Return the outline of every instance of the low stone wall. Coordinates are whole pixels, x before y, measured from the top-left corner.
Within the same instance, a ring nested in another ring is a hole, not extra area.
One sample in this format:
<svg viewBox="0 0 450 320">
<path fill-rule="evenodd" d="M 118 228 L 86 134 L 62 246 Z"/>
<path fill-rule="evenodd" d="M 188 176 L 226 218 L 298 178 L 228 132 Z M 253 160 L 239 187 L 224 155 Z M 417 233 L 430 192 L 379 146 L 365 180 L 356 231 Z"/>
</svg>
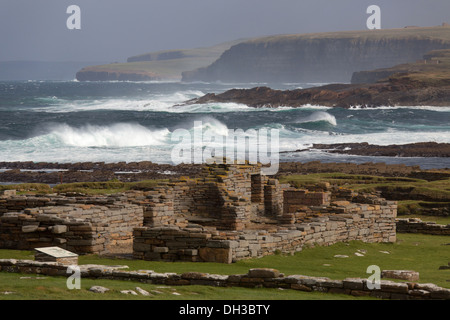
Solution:
<svg viewBox="0 0 450 320">
<path fill-rule="evenodd" d="M 405 219 L 397 219 L 397 232 L 402 233 L 420 233 L 434 235 L 450 235 L 450 225 L 441 225 L 434 222 L 423 222 L 422 220 L 415 218 L 407 218 Z"/>
<path fill-rule="evenodd" d="M 356 296 L 367 296 L 384 299 L 411 300 L 450 300 L 450 289 L 443 288 L 433 284 L 427 283 L 423 284 L 414 282 L 395 282 L 387 280 L 380 280 L 380 289 L 369 289 L 367 280 L 360 278 L 349 278 L 342 280 L 334 280 L 324 277 L 311 277 L 303 275 L 292 275 L 286 276 L 274 269 L 250 269 L 247 274 L 233 275 L 225 275 L 191 272 L 181 274 L 171 273 L 157 273 L 151 270 L 127 271 L 112 267 L 97 265 L 79 265 L 81 278 L 104 279 L 135 281 L 143 283 L 175 286 L 188 285 L 202 285 L 218 287 L 274 288 L 288 289 L 309 292 L 319 292 L 335 294 L 346 294 Z M 41 262 L 29 260 L 0 259 L 0 272 L 36 274 L 51 276 L 60 276 L 67 277 L 67 266 L 53 262 Z"/>
<path fill-rule="evenodd" d="M 16 195 L 15 190 L 7 190 L 6 193 L 0 196 L 0 216 L 5 213 L 10 212 L 18 212 L 26 209 L 47 207 L 56 206 L 62 206 L 75 204 L 90 205 L 110 205 L 122 201 L 127 201 L 127 196 L 123 195 L 99 196 L 88 196 L 81 194 L 63 194 L 55 195 L 57 194 L 45 195 Z"/>
<path fill-rule="evenodd" d="M 44 207 L 52 200 L 48 197 L 23 196 L 17 196 L 11 193 L 11 194 L 0 197 L 0 217 L 3 213 L 21 211 L 27 208 Z M 7 190 L 10 191 L 12 190 Z"/>
<path fill-rule="evenodd" d="M 27 250 L 39 247 L 57 246 L 79 254 L 113 252 L 122 246 L 127 246 L 131 249 L 133 239 L 132 234 L 134 228 L 142 226 L 143 218 L 143 210 L 140 206 L 120 202 L 106 205 L 75 204 L 60 206 L 52 206 L 26 209 L 20 212 L 12 212 L 4 213 L 0 218 L 0 248 L 11 249 Z"/>
</svg>

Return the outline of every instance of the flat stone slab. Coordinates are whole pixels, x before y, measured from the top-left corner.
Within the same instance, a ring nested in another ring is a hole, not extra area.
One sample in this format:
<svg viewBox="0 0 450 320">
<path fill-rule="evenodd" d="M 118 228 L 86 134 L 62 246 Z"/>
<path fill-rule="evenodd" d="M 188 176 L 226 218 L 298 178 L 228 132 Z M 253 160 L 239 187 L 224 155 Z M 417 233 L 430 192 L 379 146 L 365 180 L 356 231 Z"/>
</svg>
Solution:
<svg viewBox="0 0 450 320">
<path fill-rule="evenodd" d="M 74 257 L 78 257 L 78 255 L 74 253 L 63 249 L 58 247 L 45 247 L 43 248 L 36 248 L 35 250 L 55 258 L 63 258 Z"/>
<path fill-rule="evenodd" d="M 248 273 L 248 277 L 253 278 L 276 278 L 280 276 L 280 272 L 279 271 L 275 269 L 265 268 L 257 268 L 255 269 L 250 269 Z"/>
<path fill-rule="evenodd" d="M 383 278 L 398 279 L 412 281 L 419 281 L 419 272 L 417 272 L 410 270 L 383 270 L 381 273 L 381 277 Z"/>
</svg>

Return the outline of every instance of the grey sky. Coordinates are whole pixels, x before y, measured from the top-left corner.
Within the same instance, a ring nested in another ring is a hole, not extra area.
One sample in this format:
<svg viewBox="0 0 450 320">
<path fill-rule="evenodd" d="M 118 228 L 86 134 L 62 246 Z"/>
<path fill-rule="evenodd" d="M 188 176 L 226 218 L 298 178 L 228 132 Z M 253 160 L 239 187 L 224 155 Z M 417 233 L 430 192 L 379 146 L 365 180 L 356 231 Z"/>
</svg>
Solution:
<svg viewBox="0 0 450 320">
<path fill-rule="evenodd" d="M 430 26 L 439 25 L 443 22 L 450 22 L 450 0 L 305 0 L 123 0 L 0 0 L 0 61 L 23 60 L 64 61 L 124 61 L 130 56 L 152 51 L 182 48 L 191 48 L 216 44 L 221 42 L 243 38 L 277 34 L 320 32 L 365 29 L 368 16 L 365 11 L 369 5 L 376 4 L 382 8 L 382 29 L 403 27 L 407 25 Z M 67 7 L 74 4 L 81 8 L 81 30 L 67 30 L 66 21 L 69 16 L 66 12 Z"/>
</svg>

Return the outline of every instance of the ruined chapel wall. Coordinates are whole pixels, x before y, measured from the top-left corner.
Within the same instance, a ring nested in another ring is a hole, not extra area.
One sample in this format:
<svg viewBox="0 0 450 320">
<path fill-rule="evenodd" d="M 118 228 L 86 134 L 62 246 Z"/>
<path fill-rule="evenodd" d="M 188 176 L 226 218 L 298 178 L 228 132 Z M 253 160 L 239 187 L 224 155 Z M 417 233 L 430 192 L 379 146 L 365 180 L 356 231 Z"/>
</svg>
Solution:
<svg viewBox="0 0 450 320">
<path fill-rule="evenodd" d="M 181 224 L 175 222 L 177 217 L 187 217 L 191 219 L 200 219 L 204 225 L 222 227 L 226 229 L 242 228 L 249 221 L 252 214 L 260 213 L 265 210 L 265 197 L 267 193 L 264 186 L 268 179 L 262 177 L 257 185 L 258 191 L 254 189 L 252 182 L 252 175 L 259 175 L 258 167 L 246 165 L 225 165 L 206 166 L 201 178 L 192 179 L 185 177 L 159 186 L 147 194 L 144 225 L 152 226 Z M 282 201 L 276 199 L 279 207 Z M 281 191 L 277 187 L 276 192 Z"/>
<path fill-rule="evenodd" d="M 29 208 L 19 212 L 9 212 L 0 217 L 0 248 L 26 250 L 40 247 L 57 246 L 80 254 L 91 253 L 102 253 L 116 249 L 120 246 L 131 246 L 133 241 L 132 234 L 134 228 L 142 226 L 143 218 L 143 210 L 140 206 L 124 203 L 105 206 L 77 204 L 62 206 L 54 206 L 35 208 Z"/>
<path fill-rule="evenodd" d="M 284 252 L 291 252 L 300 251 L 304 246 L 329 245 L 336 243 L 357 240 L 368 242 L 396 242 L 396 210 L 397 206 L 395 202 L 387 201 L 380 205 L 357 204 L 340 202 L 334 205 L 317 208 L 316 217 L 311 218 L 309 222 L 297 223 L 289 225 L 274 226 L 271 230 L 255 230 L 223 231 L 213 230 L 195 224 L 187 228 L 172 227 L 160 228 L 143 227 L 135 229 L 134 256 L 139 259 L 167 261 L 201 261 L 229 263 L 243 259 L 273 254 L 277 251 Z"/>
</svg>

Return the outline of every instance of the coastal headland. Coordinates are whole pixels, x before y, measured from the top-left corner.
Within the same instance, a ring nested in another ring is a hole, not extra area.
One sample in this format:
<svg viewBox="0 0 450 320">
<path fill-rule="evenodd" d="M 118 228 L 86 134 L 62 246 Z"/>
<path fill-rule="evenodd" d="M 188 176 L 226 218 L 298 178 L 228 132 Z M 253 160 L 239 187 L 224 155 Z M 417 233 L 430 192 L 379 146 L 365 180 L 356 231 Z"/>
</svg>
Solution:
<svg viewBox="0 0 450 320">
<path fill-rule="evenodd" d="M 265 107 L 270 107 L 274 108 L 282 106 L 299 107 L 307 105 L 318 105 L 330 107 L 341 107 L 345 108 L 358 107 L 401 106 L 448 106 L 450 99 L 450 50 L 437 50 L 424 55 L 424 60 L 380 70 L 354 74 L 355 83 L 347 84 L 330 84 L 311 88 L 291 90 L 277 90 L 266 87 L 257 87 L 249 89 L 234 89 L 218 94 L 210 93 L 198 98 L 187 101 L 186 104 L 197 104 L 217 102 L 230 102 L 244 104 L 254 108 Z"/>
</svg>

